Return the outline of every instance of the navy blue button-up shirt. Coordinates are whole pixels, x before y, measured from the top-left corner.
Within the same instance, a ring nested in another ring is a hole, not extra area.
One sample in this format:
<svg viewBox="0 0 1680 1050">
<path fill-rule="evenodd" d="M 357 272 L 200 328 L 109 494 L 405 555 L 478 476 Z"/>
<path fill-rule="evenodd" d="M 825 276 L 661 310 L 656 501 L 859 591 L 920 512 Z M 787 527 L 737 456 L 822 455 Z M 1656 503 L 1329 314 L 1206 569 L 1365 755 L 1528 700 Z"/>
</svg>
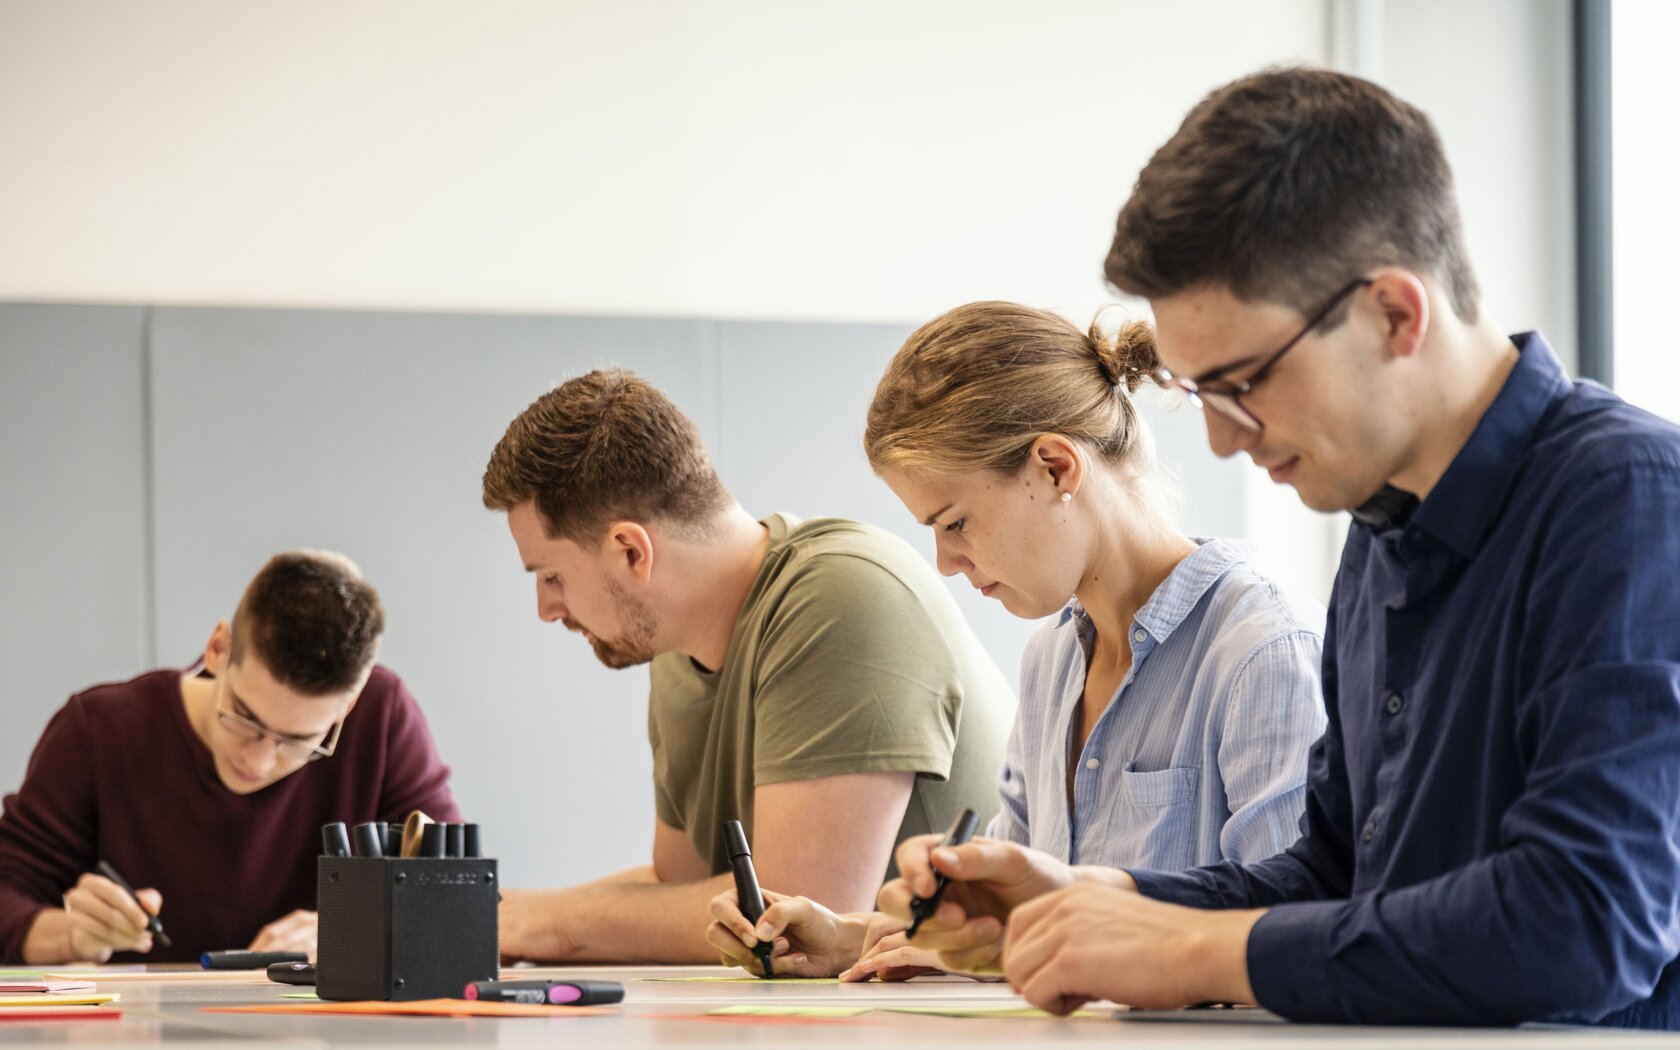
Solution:
<svg viewBox="0 0 1680 1050">
<path fill-rule="evenodd" d="M 1145 895 L 1202 907 L 1271 907 L 1249 936 L 1248 974 L 1260 1004 L 1293 1019 L 1369 1023 L 1505 1024 L 1541 1020 L 1680 1029 L 1680 680 L 1680 431 L 1590 383 L 1571 383 L 1539 334 L 1516 336 L 1520 360 L 1463 448 L 1427 499 L 1382 524 L 1352 525 L 1332 597 L 1323 658 L 1328 729 L 1312 751 L 1302 838 L 1281 855 L 1247 866 L 1229 863 L 1178 874 L 1134 872 Z"/>
</svg>

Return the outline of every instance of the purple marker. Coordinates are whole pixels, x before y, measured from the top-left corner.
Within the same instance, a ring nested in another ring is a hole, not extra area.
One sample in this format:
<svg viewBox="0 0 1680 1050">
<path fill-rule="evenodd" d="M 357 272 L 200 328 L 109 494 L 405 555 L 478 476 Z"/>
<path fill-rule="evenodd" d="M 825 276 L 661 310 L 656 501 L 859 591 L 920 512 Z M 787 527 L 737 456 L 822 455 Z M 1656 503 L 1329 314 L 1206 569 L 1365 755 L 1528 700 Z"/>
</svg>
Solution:
<svg viewBox="0 0 1680 1050">
<path fill-rule="evenodd" d="M 623 1001 L 624 989 L 622 983 L 610 981 L 509 980 L 473 982 L 465 986 L 462 998 L 472 1001 L 585 1006 L 617 1003 Z"/>
</svg>

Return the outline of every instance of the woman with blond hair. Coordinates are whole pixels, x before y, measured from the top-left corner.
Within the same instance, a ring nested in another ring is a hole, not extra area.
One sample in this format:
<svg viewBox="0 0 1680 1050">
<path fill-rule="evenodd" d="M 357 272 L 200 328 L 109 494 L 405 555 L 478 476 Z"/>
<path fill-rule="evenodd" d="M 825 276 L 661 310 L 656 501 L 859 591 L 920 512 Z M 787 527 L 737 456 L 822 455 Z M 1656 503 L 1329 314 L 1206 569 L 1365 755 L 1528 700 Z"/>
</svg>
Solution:
<svg viewBox="0 0 1680 1050">
<path fill-rule="evenodd" d="M 939 571 L 959 575 L 1018 617 L 1044 620 L 1023 653 L 1019 708 L 1000 778 L 1002 805 L 986 836 L 1032 865 L 1181 869 L 1226 860 L 1255 861 L 1282 851 L 1298 836 L 1308 751 L 1326 722 L 1319 679 L 1323 610 L 1294 598 L 1257 570 L 1239 544 L 1190 538 L 1176 528 L 1154 462 L 1152 440 L 1131 396 L 1160 369 L 1149 324 L 1133 321 L 1110 338 L 1095 323 L 1085 332 L 1052 313 L 1005 302 L 976 302 L 952 310 L 915 331 L 892 360 L 871 404 L 864 444 L 872 467 L 918 521 L 934 530 Z M 812 976 L 845 972 L 847 979 L 906 976 L 936 963 L 880 914 L 837 915 L 813 901 L 776 896 L 755 929 L 727 892 L 713 901 L 709 939 L 727 959 L 753 968 L 751 947 L 774 938 L 777 971 Z"/>
</svg>

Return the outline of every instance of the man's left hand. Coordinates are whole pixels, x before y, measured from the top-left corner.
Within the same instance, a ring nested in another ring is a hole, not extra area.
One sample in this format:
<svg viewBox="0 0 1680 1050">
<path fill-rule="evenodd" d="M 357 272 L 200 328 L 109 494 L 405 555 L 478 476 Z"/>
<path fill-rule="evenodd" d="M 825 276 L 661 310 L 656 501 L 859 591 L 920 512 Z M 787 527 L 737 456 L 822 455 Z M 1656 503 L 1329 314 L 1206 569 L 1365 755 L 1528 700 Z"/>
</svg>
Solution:
<svg viewBox="0 0 1680 1050">
<path fill-rule="evenodd" d="M 304 951 L 312 961 L 315 957 L 317 945 L 318 915 L 315 911 L 297 910 L 263 927 L 249 946 L 250 951 Z"/>
<path fill-rule="evenodd" d="M 1068 1014 L 1090 1000 L 1107 1000 L 1144 1009 L 1168 1009 L 1209 1001 L 1248 1003 L 1255 1001 L 1245 965 L 1248 934 L 1265 910 L 1211 911 L 1163 903 L 1126 890 L 1082 881 L 1022 904 L 1010 913 L 1003 959 L 1005 973 L 1012 987 L 1036 1006 L 1057 1014 Z"/>
</svg>

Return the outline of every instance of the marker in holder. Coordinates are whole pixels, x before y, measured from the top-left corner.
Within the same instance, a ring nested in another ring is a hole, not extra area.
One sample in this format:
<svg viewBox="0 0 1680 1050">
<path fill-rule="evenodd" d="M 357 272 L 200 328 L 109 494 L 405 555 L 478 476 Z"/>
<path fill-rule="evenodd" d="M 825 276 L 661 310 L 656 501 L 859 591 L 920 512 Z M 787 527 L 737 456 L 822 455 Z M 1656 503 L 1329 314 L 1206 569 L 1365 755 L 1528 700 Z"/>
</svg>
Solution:
<svg viewBox="0 0 1680 1050">
<path fill-rule="evenodd" d="M 408 1001 L 459 996 L 465 984 L 497 979 L 499 968 L 497 860 L 490 858 L 363 856 L 323 856 L 318 859 L 317 910 L 319 914 L 316 989 L 321 1000 Z M 437 848 L 442 851 L 443 829 L 433 824 L 426 830 L 436 828 Z"/>
</svg>

